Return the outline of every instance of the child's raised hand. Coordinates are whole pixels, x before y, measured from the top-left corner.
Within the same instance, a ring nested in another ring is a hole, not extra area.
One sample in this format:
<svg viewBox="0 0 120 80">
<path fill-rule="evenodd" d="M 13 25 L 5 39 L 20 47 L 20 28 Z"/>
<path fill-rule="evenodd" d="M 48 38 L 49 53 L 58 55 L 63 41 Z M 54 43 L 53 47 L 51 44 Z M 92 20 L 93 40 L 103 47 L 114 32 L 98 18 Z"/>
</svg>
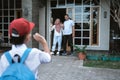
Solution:
<svg viewBox="0 0 120 80">
<path fill-rule="evenodd" d="M 42 44 L 46 43 L 46 42 L 45 38 L 38 33 L 35 33 L 33 36 L 34 39 Z"/>
<path fill-rule="evenodd" d="M 46 41 L 45 38 L 38 33 L 35 33 L 33 36 L 34 39 L 42 44 L 44 51 L 50 54 L 50 51 Z"/>
</svg>

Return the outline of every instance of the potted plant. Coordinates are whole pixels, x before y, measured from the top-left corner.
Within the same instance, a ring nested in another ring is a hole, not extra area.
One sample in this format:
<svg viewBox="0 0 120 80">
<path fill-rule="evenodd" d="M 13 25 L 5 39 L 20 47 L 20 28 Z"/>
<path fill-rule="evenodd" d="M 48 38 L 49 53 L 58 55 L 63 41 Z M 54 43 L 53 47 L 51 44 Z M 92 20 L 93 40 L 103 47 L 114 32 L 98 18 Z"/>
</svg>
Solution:
<svg viewBox="0 0 120 80">
<path fill-rule="evenodd" d="M 75 47 L 75 53 L 79 56 L 77 57 L 81 60 L 85 60 L 86 58 L 86 51 L 87 45 L 85 45 L 82 47 L 78 47 L 77 45 L 73 45 L 74 49 Z"/>
</svg>

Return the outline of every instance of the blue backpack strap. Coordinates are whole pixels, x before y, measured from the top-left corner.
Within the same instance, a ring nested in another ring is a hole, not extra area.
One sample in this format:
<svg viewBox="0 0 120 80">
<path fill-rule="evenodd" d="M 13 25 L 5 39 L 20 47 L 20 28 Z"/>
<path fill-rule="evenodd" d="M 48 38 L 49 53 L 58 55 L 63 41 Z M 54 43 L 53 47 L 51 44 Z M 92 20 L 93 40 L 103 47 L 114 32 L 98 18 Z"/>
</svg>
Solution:
<svg viewBox="0 0 120 80">
<path fill-rule="evenodd" d="M 10 65 L 11 63 L 12 65 L 12 58 L 8 50 L 6 53 L 5 51 L 5 55 Z"/>
<path fill-rule="evenodd" d="M 24 53 L 21 59 L 20 63 L 24 63 L 24 62 L 28 56 L 30 52 L 32 49 L 31 48 L 27 48 Z"/>
</svg>

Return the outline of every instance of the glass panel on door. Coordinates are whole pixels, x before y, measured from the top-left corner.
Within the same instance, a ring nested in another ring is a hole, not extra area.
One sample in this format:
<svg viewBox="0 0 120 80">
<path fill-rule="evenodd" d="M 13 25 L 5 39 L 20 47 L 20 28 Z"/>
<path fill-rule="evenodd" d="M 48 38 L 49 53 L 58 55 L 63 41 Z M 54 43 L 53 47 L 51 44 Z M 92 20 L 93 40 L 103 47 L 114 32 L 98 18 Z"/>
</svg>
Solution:
<svg viewBox="0 0 120 80">
<path fill-rule="evenodd" d="M 98 7 L 94 7 L 92 8 L 91 9 L 91 13 L 92 11 L 91 16 L 91 31 L 92 29 L 91 34 L 92 32 L 91 37 L 92 35 L 91 40 L 91 45 L 98 45 L 99 41 L 98 43 L 99 37 L 99 8 Z"/>
</svg>

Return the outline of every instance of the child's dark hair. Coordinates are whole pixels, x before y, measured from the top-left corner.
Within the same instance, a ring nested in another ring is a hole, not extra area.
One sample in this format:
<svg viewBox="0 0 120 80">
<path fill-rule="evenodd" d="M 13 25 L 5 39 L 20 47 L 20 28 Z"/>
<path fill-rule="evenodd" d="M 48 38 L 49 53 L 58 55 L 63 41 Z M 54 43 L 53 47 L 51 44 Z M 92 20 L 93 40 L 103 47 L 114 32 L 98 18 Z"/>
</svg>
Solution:
<svg viewBox="0 0 120 80">
<path fill-rule="evenodd" d="M 19 37 L 11 37 L 10 39 L 10 43 L 11 43 L 15 45 L 19 45 L 23 44 L 26 37 L 27 36 L 23 36 Z"/>
<path fill-rule="evenodd" d="M 19 45 L 23 44 L 26 37 L 26 35 L 18 37 L 16 37 L 10 36 L 10 43 L 11 43 L 15 45 Z M 17 34 L 18 34 L 16 30 L 14 29 L 13 28 L 12 33 Z"/>
</svg>

